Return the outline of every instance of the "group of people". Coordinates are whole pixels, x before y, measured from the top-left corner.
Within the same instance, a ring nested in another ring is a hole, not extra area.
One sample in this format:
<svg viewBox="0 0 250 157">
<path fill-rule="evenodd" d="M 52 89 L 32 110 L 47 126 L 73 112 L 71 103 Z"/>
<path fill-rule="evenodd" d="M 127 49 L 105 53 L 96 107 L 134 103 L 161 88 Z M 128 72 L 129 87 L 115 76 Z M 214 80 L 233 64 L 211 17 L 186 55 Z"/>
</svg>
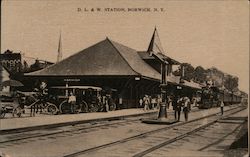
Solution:
<svg viewBox="0 0 250 157">
<path fill-rule="evenodd" d="M 196 103 L 197 105 L 196 99 L 194 99 L 193 97 L 192 102 L 191 101 L 189 97 L 185 96 L 182 97 L 178 96 L 176 97 L 172 96 L 167 98 L 167 107 L 172 106 L 175 114 L 174 113 L 176 122 L 177 121 L 180 121 L 181 112 L 185 113 L 184 114 L 185 121 L 188 121 L 188 115 L 191 110 L 191 103 L 195 106 L 197 106 Z M 144 106 L 144 110 L 155 109 L 155 106 L 158 110 L 162 101 L 161 97 L 160 96 L 153 98 L 151 96 L 145 95 L 144 97 L 139 100 L 139 104 L 141 108 L 142 107 Z M 220 101 L 221 115 L 223 115 L 223 111 L 224 105 L 223 101 Z"/>
<path fill-rule="evenodd" d="M 185 121 L 188 121 L 188 113 L 190 112 L 191 108 L 191 103 L 190 99 L 186 96 L 182 97 L 178 96 L 179 97 L 168 97 L 167 102 L 167 108 L 169 108 L 169 106 L 173 106 L 173 110 L 175 111 L 175 118 L 177 121 L 181 121 L 180 120 L 181 111 L 183 111 L 185 119 Z M 156 109 L 155 108 L 159 109 L 160 107 L 161 101 L 162 103 L 162 98 L 158 95 L 157 97 L 153 97 L 146 95 L 144 97 L 139 100 L 139 103 L 140 107 L 143 107 L 145 111 L 152 109 Z"/>
<path fill-rule="evenodd" d="M 162 100 L 160 97 L 161 96 L 156 97 L 152 97 L 152 96 L 145 95 L 144 97 L 139 100 L 139 106 L 144 108 L 145 111 L 152 109 L 156 109 L 156 108 L 158 109 Z"/>
<path fill-rule="evenodd" d="M 96 98 L 98 105 L 104 108 L 103 111 L 107 112 L 110 110 L 110 106 L 112 102 L 113 104 L 113 100 L 110 94 L 107 94 L 103 95 L 97 94 Z M 77 95 L 79 96 L 76 96 L 72 93 L 74 92 L 70 92 L 70 94 L 68 98 L 68 102 L 70 105 L 71 109 L 71 113 L 75 113 L 76 104 L 80 104 L 82 100 L 79 99 L 83 96 Z M 90 99 L 89 101 L 91 101 Z"/>
<path fill-rule="evenodd" d="M 183 111 L 184 115 L 185 121 L 188 121 L 188 113 L 190 112 L 191 108 L 191 103 L 189 98 L 185 96 L 186 97 L 178 97 L 175 99 L 174 100 L 172 106 L 173 104 L 173 109 L 175 112 L 175 120 L 180 121 L 181 111 Z"/>
</svg>

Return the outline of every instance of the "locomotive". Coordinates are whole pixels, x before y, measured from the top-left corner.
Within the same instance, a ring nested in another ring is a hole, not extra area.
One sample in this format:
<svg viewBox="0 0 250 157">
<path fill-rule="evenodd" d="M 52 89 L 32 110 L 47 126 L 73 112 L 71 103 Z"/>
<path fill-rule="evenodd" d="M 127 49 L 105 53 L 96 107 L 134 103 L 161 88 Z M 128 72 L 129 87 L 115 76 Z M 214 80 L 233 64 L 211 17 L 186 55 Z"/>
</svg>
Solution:
<svg viewBox="0 0 250 157">
<path fill-rule="evenodd" d="M 202 109 L 206 109 L 214 107 L 218 107 L 220 103 L 220 101 L 223 101 L 225 105 L 229 105 L 236 104 L 241 102 L 242 97 L 234 94 L 230 92 L 223 90 L 221 90 L 217 87 L 211 86 L 213 87 L 205 86 L 207 87 L 203 87 L 201 93 L 201 100 L 199 104 L 199 108 Z"/>
</svg>

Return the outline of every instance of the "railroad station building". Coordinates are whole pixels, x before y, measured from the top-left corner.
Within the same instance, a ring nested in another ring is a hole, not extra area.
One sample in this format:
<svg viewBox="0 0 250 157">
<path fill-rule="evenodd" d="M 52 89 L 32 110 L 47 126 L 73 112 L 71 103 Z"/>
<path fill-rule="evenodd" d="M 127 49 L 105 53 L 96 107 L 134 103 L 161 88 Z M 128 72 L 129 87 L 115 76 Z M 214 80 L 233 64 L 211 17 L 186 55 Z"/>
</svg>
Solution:
<svg viewBox="0 0 250 157">
<path fill-rule="evenodd" d="M 181 89 L 182 91 L 187 90 L 191 96 L 190 91 L 200 89 L 200 85 L 193 82 L 184 81 L 186 80 L 181 81 L 180 77 L 172 75 L 172 66 L 180 64 L 178 61 L 168 57 L 161 52 L 163 52 L 157 30 L 155 29 L 147 51 L 137 51 L 124 45 L 107 38 L 59 62 L 44 69 L 30 73 L 25 74 L 25 78 L 24 82 L 29 80 L 43 80 L 47 82 L 49 86 L 78 86 L 83 85 L 100 87 L 104 89 L 108 89 L 112 90 L 118 99 L 122 100 L 124 108 L 138 107 L 138 102 L 145 94 L 150 95 L 155 95 L 160 94 L 160 86 L 162 78 L 162 72 L 164 72 L 166 76 L 167 88 L 167 94 L 172 94 Z M 162 68 L 165 64 L 167 68 Z M 162 65 L 162 62 L 167 63 Z"/>
</svg>

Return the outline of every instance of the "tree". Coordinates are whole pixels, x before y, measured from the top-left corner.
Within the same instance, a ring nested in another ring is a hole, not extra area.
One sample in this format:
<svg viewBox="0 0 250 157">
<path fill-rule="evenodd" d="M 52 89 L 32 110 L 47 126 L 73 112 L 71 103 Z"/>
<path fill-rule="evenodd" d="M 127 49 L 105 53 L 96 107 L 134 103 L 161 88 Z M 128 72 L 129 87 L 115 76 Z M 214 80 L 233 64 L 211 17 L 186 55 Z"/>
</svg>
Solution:
<svg viewBox="0 0 250 157">
<path fill-rule="evenodd" d="M 184 78 L 183 76 L 184 79 L 189 81 L 194 78 L 194 68 L 191 64 L 187 63 L 183 63 L 182 65 L 184 68 Z"/>
<path fill-rule="evenodd" d="M 204 83 L 206 80 L 206 70 L 201 66 L 197 66 L 199 67 L 196 67 L 193 74 L 194 78 L 194 80 L 200 83 Z"/>
<path fill-rule="evenodd" d="M 226 75 L 224 78 L 224 84 L 225 88 L 232 92 L 232 93 L 238 89 L 238 77 L 235 77 L 231 75 Z"/>
<path fill-rule="evenodd" d="M 184 68 L 184 75 L 183 79 L 184 79 L 189 81 L 194 78 L 194 68 L 191 64 L 187 63 L 182 63 L 180 67 L 175 71 L 172 73 L 176 76 L 181 76 L 181 72 L 182 70 L 180 69 Z"/>
<path fill-rule="evenodd" d="M 207 69 L 207 78 L 213 82 L 214 83 L 213 85 L 217 87 L 221 87 L 223 86 L 223 82 L 224 74 L 223 72 L 214 67 Z"/>
<path fill-rule="evenodd" d="M 231 93 L 231 100 L 233 100 L 233 96 L 234 92 L 238 90 L 238 77 L 234 77 L 230 75 L 226 75 L 225 79 L 224 77 L 225 81 L 224 79 L 224 84 L 225 88 L 229 90 Z"/>
</svg>

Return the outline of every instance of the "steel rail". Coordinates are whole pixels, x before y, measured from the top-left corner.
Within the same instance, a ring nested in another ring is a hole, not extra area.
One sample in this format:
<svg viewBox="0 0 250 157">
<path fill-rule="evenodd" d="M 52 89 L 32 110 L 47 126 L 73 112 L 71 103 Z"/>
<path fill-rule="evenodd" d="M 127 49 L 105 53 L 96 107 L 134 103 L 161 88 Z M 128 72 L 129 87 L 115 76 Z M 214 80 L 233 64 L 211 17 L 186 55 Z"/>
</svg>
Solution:
<svg viewBox="0 0 250 157">
<path fill-rule="evenodd" d="M 123 115 L 115 117 L 109 117 L 93 119 L 83 120 L 72 121 L 68 122 L 64 122 L 53 124 L 48 124 L 35 126 L 20 128 L 14 129 L 0 130 L 0 135 L 19 133 L 29 132 L 32 131 L 37 130 L 41 130 L 45 129 L 47 130 L 49 129 L 62 127 L 69 126 L 73 126 L 77 125 L 86 124 L 94 122 L 98 122 L 109 121 L 121 120 L 137 117 L 143 117 L 148 115 L 152 115 L 157 113 L 155 110 L 154 112 L 150 112 L 142 114 L 127 115 Z"/>
<path fill-rule="evenodd" d="M 236 128 L 229 133 L 225 135 L 216 141 L 212 143 L 210 143 L 210 144 L 203 147 L 198 150 L 198 151 L 202 151 L 212 146 L 212 145 L 220 143 L 222 139 L 224 139 L 229 136 L 233 134 L 242 127 L 242 125 L 238 125 Z M 238 124 L 240 124 L 239 122 Z"/>
<path fill-rule="evenodd" d="M 165 146 L 182 139 L 185 137 L 186 137 L 203 129 L 207 128 L 207 127 L 212 125 L 214 124 L 220 119 L 224 118 L 225 117 L 222 117 L 218 118 L 208 123 L 197 128 L 183 134 L 181 134 L 181 135 L 174 138 L 161 143 L 150 148 L 141 152 L 136 154 L 137 155 L 133 155 L 133 157 L 141 157 L 154 151 L 160 148 Z M 242 108 L 244 109 L 241 109 L 229 114 L 230 115 L 240 112 L 246 108 Z M 239 127 L 238 127 L 232 132 L 236 131 Z M 202 150 L 206 148 L 207 148 L 207 147 L 200 149 Z M 212 145 L 211 143 L 208 147 L 211 145 Z M 222 136 L 225 137 L 227 136 Z M 231 132 L 230 134 L 232 134 Z M 216 142 L 218 142 L 217 140 Z"/>
<path fill-rule="evenodd" d="M 51 133 L 47 133 L 36 135 L 30 135 L 25 137 L 21 137 L 13 139 L 6 140 L 4 141 L 0 141 L 0 144 L 11 143 L 9 142 L 14 142 L 22 140 L 30 139 L 35 138 L 48 136 L 60 134 L 62 133 L 75 132 L 83 130 L 91 129 L 101 127 L 110 126 L 114 125 L 121 124 L 129 122 L 133 122 L 140 121 L 140 119 L 134 119 L 132 120 L 128 120 L 120 122 L 105 124 L 98 125 L 94 126 L 88 126 L 81 128 L 69 130 L 62 130 L 55 132 Z M 126 119 L 127 118 L 121 118 L 117 120 L 122 120 Z M 197 112 L 201 110 L 195 110 L 192 112 Z M 23 131 L 26 132 L 31 132 L 35 130 L 30 130 L 32 131 Z M 110 120 L 113 121 L 114 121 L 114 120 Z M 172 112 L 171 114 L 173 114 Z M 143 117 L 142 115 L 141 117 Z M 118 119 L 114 119 L 116 120 Z M 89 123 L 91 123 L 90 121 Z M 17 133 L 19 133 L 18 131 Z M 14 132 L 13 134 L 15 134 Z"/>
<path fill-rule="evenodd" d="M 168 130 L 175 127 L 187 124 L 201 120 L 207 118 L 215 116 L 221 112 L 216 112 L 216 113 L 209 115 L 194 119 L 187 122 L 183 122 L 174 124 L 170 126 L 165 127 L 153 130 L 146 132 L 133 136 L 119 140 L 105 144 L 94 147 L 87 149 L 76 152 L 69 154 L 63 156 L 65 157 L 74 157 L 79 155 L 84 154 L 91 152 L 92 152 L 109 147 L 123 143 L 133 140 L 141 138 L 147 135 L 153 134 L 164 130 Z M 227 112 L 237 109 L 239 109 L 239 106 L 226 110 L 224 111 Z M 243 110 L 242 108 L 241 110 Z M 244 108 L 245 110 L 245 107 Z"/>
<path fill-rule="evenodd" d="M 75 132 L 83 130 L 91 129 L 100 127 L 109 126 L 125 123 L 129 122 L 133 122 L 140 121 L 140 119 L 137 119 L 133 120 L 128 120 L 120 122 L 111 123 L 107 124 L 103 124 L 94 126 L 88 126 L 81 128 L 66 130 L 61 130 L 57 132 L 49 133 L 42 134 L 38 135 L 32 135 L 25 137 L 21 137 L 14 139 L 7 140 L 3 141 L 0 141 L 0 144 L 6 144 L 4 143 L 14 142 L 18 141 L 23 140 L 34 138 L 49 136 L 58 134 L 72 132 L 70 133 Z"/>
</svg>

